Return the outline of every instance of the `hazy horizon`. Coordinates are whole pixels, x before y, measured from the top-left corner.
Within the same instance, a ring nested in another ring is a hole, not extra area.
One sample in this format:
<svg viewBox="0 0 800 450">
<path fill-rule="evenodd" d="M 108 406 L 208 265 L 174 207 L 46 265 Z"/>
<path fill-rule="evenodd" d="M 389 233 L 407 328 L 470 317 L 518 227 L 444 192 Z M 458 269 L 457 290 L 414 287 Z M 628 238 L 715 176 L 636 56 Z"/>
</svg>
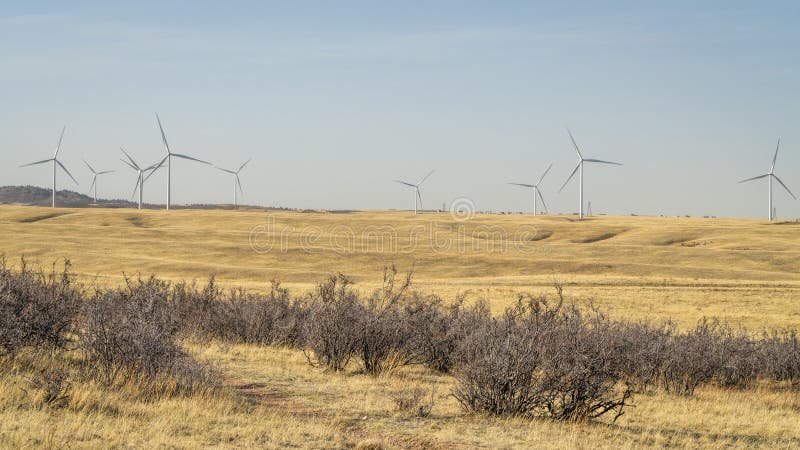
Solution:
<svg viewBox="0 0 800 450">
<path fill-rule="evenodd" d="M 626 2 L 614 5 L 457 2 L 378 4 L 367 2 L 230 3 L 178 2 L 126 5 L 45 2 L 7 5 L 0 14 L 0 80 L 4 101 L 0 139 L 0 185 L 51 185 L 50 166 L 17 167 L 52 156 L 62 126 L 67 126 L 60 158 L 81 184 L 77 187 L 61 172 L 58 188 L 87 193 L 92 175 L 80 159 L 85 158 L 98 170 L 117 170 L 101 179 L 99 198 L 130 198 L 137 175 L 120 161 L 122 146 L 142 165 L 154 164 L 164 155 L 154 113 L 159 113 L 172 149 L 232 169 L 253 158 L 241 175 L 246 204 L 306 209 L 410 209 L 412 190 L 391 180 L 416 181 L 432 169 L 438 169 L 422 187 L 424 209 L 438 209 L 458 198 L 470 198 L 479 210 L 530 212 L 532 192 L 506 183 L 534 183 L 551 162 L 554 166 L 541 186 L 550 211 L 568 214 L 578 210 L 577 179 L 557 193 L 577 162 L 564 126 L 569 126 L 586 157 L 622 162 L 622 167 L 590 165 L 586 168 L 586 196 L 595 214 L 679 215 L 764 218 L 767 213 L 767 180 L 741 184 L 736 181 L 767 173 L 779 136 L 782 141 L 776 172 L 795 194 L 800 194 L 800 130 L 796 123 L 800 107 L 798 51 L 800 6 L 790 1 L 756 5 L 746 2 L 672 2 L 667 5 Z M 232 203 L 232 176 L 190 161 L 173 160 L 173 203 Z M 775 204 L 779 219 L 800 217 L 800 204 L 775 183 Z M 166 171 L 159 172 L 145 184 L 146 203 L 165 203 Z"/>
</svg>

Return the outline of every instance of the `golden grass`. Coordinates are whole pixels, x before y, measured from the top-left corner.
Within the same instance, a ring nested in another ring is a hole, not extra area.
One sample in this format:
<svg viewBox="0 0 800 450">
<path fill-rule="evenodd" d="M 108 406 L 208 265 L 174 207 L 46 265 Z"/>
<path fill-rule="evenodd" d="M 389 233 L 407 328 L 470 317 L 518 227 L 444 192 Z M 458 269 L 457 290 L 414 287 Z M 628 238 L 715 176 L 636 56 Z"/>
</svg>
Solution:
<svg viewBox="0 0 800 450">
<path fill-rule="evenodd" d="M 689 326 L 705 315 L 752 328 L 793 326 L 800 322 L 800 224 L 776 225 L 754 220 L 629 217 L 595 217 L 580 223 L 570 216 L 480 215 L 467 222 L 458 222 L 445 212 L 415 216 L 407 212 L 359 212 L 344 214 L 287 212 L 179 210 L 163 211 L 64 209 L 0 206 L 0 249 L 13 264 L 22 255 L 46 265 L 60 258 L 70 258 L 83 281 L 103 286 L 120 284 L 124 275 L 142 274 L 177 280 L 204 279 L 213 272 L 221 284 L 263 290 L 273 278 L 300 293 L 332 273 L 342 272 L 355 278 L 366 290 L 378 284 L 384 264 L 396 263 L 401 271 L 414 269 L 416 286 L 449 298 L 460 292 L 471 298 L 487 297 L 496 310 L 509 304 L 518 292 L 549 292 L 555 277 L 566 285 L 566 293 L 579 301 L 589 299 L 618 315 L 635 318 L 672 319 Z M 272 250 L 258 252 L 251 247 L 252 240 L 257 246 L 272 242 Z M 520 245 L 512 241 L 521 231 L 532 231 Z"/>
<path fill-rule="evenodd" d="M 300 351 L 241 345 L 223 347 L 214 345 L 192 348 L 202 358 L 217 360 L 226 373 L 228 388 L 218 393 L 144 402 L 129 391 L 109 388 L 89 381 L 74 385 L 69 403 L 61 409 L 40 404 L 28 381 L 29 373 L 0 373 L 0 447 L 8 448 L 72 446 L 82 448 L 136 447 L 307 448 L 410 448 L 639 448 L 643 446 L 729 448 L 796 448 L 800 443 L 800 395 L 797 390 L 766 386 L 744 391 L 709 388 L 699 390 L 694 398 L 683 398 L 663 394 L 641 395 L 616 423 L 604 421 L 588 424 L 572 424 L 464 415 L 448 392 L 453 379 L 416 368 L 404 369 L 390 376 L 375 378 L 351 373 L 333 374 L 309 367 Z M 421 419 L 396 411 L 391 394 L 417 385 L 427 389 L 436 381 L 435 406 L 430 416 Z"/>
<path fill-rule="evenodd" d="M 362 212 L 346 214 L 246 211 L 153 211 L 64 209 L 0 206 L 0 249 L 12 264 L 22 255 L 46 265 L 61 257 L 70 257 L 81 280 L 107 287 L 121 283 L 123 273 L 201 280 L 213 272 L 222 284 L 263 290 L 274 277 L 299 293 L 335 271 L 350 274 L 366 290 L 378 284 L 384 264 L 396 263 L 401 271 L 414 267 L 417 287 L 449 297 L 461 292 L 472 299 L 486 297 L 496 310 L 511 303 L 517 292 L 549 292 L 554 278 L 565 283 L 567 294 L 579 301 L 591 300 L 620 318 L 674 319 L 684 327 L 707 315 L 753 329 L 800 325 L 800 224 L 773 225 L 751 220 L 596 217 L 581 223 L 565 216 L 479 215 L 464 224 L 445 214 L 412 215 L 405 212 Z M 749 391 L 701 388 L 692 399 L 658 393 L 634 397 L 634 406 L 614 424 L 606 421 L 582 425 L 464 415 L 448 391 L 454 380 L 419 368 L 408 368 L 378 379 L 352 373 L 330 374 L 310 367 L 301 352 L 273 347 L 188 345 L 200 359 L 217 361 L 225 376 L 225 388 L 215 393 L 147 401 L 138 397 L 134 388 L 110 388 L 87 379 L 77 378 L 64 408 L 46 405 L 29 381 L 38 366 L 67 366 L 74 353 L 56 357 L 32 356 L 28 365 L 0 365 L 0 448 L 76 447 L 377 448 L 637 448 L 645 446 L 732 448 L 795 448 L 800 446 L 800 393 L 785 387 L 764 385 Z M 426 388 L 436 381 L 436 403 L 429 418 L 415 418 L 394 410 L 392 393 L 415 386 Z M 276 245 L 270 252 L 257 252 L 249 245 L 254 230 L 259 245 L 269 236 Z M 537 231 L 516 247 L 513 234 L 531 227 Z M 404 251 L 412 236 L 418 238 L 413 252 Z M 281 233 L 290 229 L 285 248 L 280 249 Z M 393 228 L 397 240 L 378 237 Z"/>
</svg>

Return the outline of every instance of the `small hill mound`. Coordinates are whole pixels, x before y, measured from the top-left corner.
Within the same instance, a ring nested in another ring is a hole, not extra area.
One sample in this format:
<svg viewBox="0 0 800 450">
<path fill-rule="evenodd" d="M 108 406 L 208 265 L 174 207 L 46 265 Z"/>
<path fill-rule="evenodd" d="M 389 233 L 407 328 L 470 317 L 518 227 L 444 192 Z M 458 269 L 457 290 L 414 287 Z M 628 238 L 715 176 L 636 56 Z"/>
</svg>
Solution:
<svg viewBox="0 0 800 450">
<path fill-rule="evenodd" d="M 15 204 L 39 206 L 50 206 L 52 201 L 52 190 L 35 186 L 2 186 L 0 189 L 0 204 Z M 76 208 L 97 206 L 108 207 L 129 207 L 134 206 L 134 203 L 123 200 L 98 200 L 96 205 L 92 198 L 84 194 L 68 190 L 58 190 L 56 196 L 56 205 L 59 207 Z"/>
</svg>

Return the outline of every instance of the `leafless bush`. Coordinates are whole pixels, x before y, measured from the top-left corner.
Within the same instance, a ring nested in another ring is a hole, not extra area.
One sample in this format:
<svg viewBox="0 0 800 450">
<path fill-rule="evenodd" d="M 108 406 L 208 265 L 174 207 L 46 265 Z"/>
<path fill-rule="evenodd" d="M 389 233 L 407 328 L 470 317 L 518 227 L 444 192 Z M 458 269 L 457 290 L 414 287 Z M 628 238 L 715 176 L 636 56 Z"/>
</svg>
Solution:
<svg viewBox="0 0 800 450">
<path fill-rule="evenodd" d="M 675 326 L 671 321 L 658 326 L 654 326 L 647 323 L 622 323 L 617 324 L 614 332 L 617 342 L 618 362 L 629 386 L 637 392 L 644 392 L 657 385 L 664 367 L 669 355 L 671 339 L 675 333 Z"/>
<path fill-rule="evenodd" d="M 252 343 L 267 345 L 282 345 L 300 347 L 303 342 L 303 321 L 306 309 L 302 308 L 299 300 L 292 301 L 287 290 L 281 287 L 278 282 L 273 281 L 270 292 L 266 295 L 252 294 L 241 289 L 231 290 L 227 296 L 216 285 L 213 275 L 206 286 L 201 291 L 192 285 L 180 283 L 173 288 L 170 298 L 172 307 L 179 320 L 183 333 L 197 340 L 216 339 L 227 342 Z"/>
<path fill-rule="evenodd" d="M 414 337 L 412 344 L 422 363 L 432 369 L 442 373 L 449 373 L 453 367 L 456 352 L 459 346 L 473 330 L 490 318 L 490 311 L 485 301 L 480 301 L 470 308 L 465 308 L 463 304 L 463 298 L 458 298 L 449 306 L 443 305 L 440 298 L 436 296 L 423 297 L 417 294 L 406 304 L 406 312 L 408 316 L 408 324 Z"/>
<path fill-rule="evenodd" d="M 676 334 L 670 341 L 667 358 L 661 371 L 661 377 L 662 385 L 666 391 L 683 395 L 692 395 L 697 387 L 703 383 L 710 382 L 722 367 L 721 351 L 722 347 L 718 322 L 703 320 L 693 329 L 685 333 Z"/>
<path fill-rule="evenodd" d="M 795 330 L 783 330 L 770 333 L 764 332 L 761 341 L 759 342 L 760 352 L 762 356 L 762 363 L 760 373 L 765 378 L 780 382 L 787 381 L 793 384 L 798 384 L 800 381 L 800 341 Z"/>
<path fill-rule="evenodd" d="M 212 378 L 207 369 L 189 357 L 177 343 L 179 329 L 168 303 L 169 284 L 151 278 L 146 280 L 128 280 L 126 289 L 97 292 L 94 297 L 85 302 L 81 341 L 87 360 L 96 367 L 101 379 L 107 383 L 111 383 L 121 378 L 141 382 L 161 381 L 165 377 L 189 389 L 197 384 L 205 384 Z"/>
<path fill-rule="evenodd" d="M 36 347 L 45 346 L 55 348 L 63 348 L 67 343 L 80 307 L 80 291 L 74 285 L 69 271 L 71 263 L 66 259 L 62 272 L 54 270 L 48 274 L 41 270 L 29 268 L 23 258 L 19 271 L 14 271 L 7 268 L 4 258 L 0 258 L 0 352 L 14 354 L 24 347 Z"/>
<path fill-rule="evenodd" d="M 723 327 L 720 331 L 719 340 L 720 366 L 715 377 L 717 383 L 725 387 L 747 388 L 753 385 L 757 379 L 765 361 L 759 347 L 758 342 L 751 338 L 742 331 L 734 331 L 728 327 Z"/>
<path fill-rule="evenodd" d="M 309 362 L 313 365 L 322 366 L 329 370 L 338 371 L 343 370 L 359 348 L 361 337 L 359 325 L 364 315 L 364 306 L 360 303 L 357 292 L 350 288 L 352 281 L 340 273 L 338 276 L 332 276 L 325 282 L 319 285 L 316 291 L 311 297 L 308 304 L 309 310 L 304 333 L 306 338 L 306 346 L 304 350 Z"/>
<path fill-rule="evenodd" d="M 515 307 L 507 310 L 501 318 L 492 319 L 468 336 L 459 352 L 458 363 L 455 373 L 457 381 L 453 394 L 465 410 L 472 412 L 506 415 L 554 418 L 560 420 L 585 421 L 614 411 L 619 417 L 632 392 L 624 385 L 612 334 L 608 332 L 613 324 L 606 317 L 596 312 L 587 317 L 577 307 L 564 307 L 562 301 L 552 305 L 543 298 L 521 298 Z"/>
<path fill-rule="evenodd" d="M 414 342 L 416 337 L 413 330 L 409 325 L 409 316 L 419 311 L 413 308 L 405 309 L 404 305 L 408 300 L 406 294 L 411 284 L 411 274 L 407 275 L 400 285 L 396 284 L 397 268 L 391 267 L 384 270 L 383 286 L 372 294 L 366 302 L 361 320 L 352 324 L 358 328 L 359 339 L 357 355 L 365 372 L 374 375 L 390 372 L 399 367 L 419 361 L 419 348 Z"/>
</svg>

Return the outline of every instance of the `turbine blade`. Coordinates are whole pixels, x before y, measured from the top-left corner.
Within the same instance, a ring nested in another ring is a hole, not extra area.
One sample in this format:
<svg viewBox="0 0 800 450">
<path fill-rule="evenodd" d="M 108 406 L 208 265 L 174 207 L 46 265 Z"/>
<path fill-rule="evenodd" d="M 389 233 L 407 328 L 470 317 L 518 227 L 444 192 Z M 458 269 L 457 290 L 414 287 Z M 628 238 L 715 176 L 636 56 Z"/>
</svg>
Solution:
<svg viewBox="0 0 800 450">
<path fill-rule="evenodd" d="M 537 187 L 536 189 L 536 193 L 539 197 L 542 202 L 543 206 L 544 206 L 545 212 L 549 212 L 545 201 L 539 189 Z"/>
<path fill-rule="evenodd" d="M 410 183 L 399 180 L 392 180 L 394 181 L 401 184 L 414 188 L 418 187 L 417 186 Z"/>
<path fill-rule="evenodd" d="M 621 166 L 623 165 L 620 163 L 607 161 L 595 159 L 585 159 L 582 161 L 589 162 L 607 164 L 609 164 Z"/>
<path fill-rule="evenodd" d="M 252 159 L 253 158 L 249 158 L 244 164 L 242 164 L 236 172 L 237 173 L 239 173 Z"/>
<path fill-rule="evenodd" d="M 771 170 L 770 168 L 770 173 L 773 173 L 776 163 L 779 149 L 780 145 L 780 139 L 779 137 L 776 149 L 772 163 Z"/>
<path fill-rule="evenodd" d="M 137 192 L 140 187 L 141 177 L 141 173 L 137 178 L 135 187 L 131 196 L 131 200 L 133 200 L 135 197 Z"/>
<path fill-rule="evenodd" d="M 578 146 L 569 128 L 567 127 L 566 129 L 568 133 L 574 147 L 580 159 L 583 160 L 583 158 Z"/>
<path fill-rule="evenodd" d="M 88 193 L 91 193 L 92 189 L 94 186 L 96 182 L 97 175 L 95 175 L 92 180 L 92 182 L 88 190 Z"/>
<path fill-rule="evenodd" d="M 56 160 L 56 162 L 69 176 L 75 183 L 77 185 L 79 185 L 78 181 L 76 180 L 66 168 L 60 161 Z"/>
<path fill-rule="evenodd" d="M 542 175 L 536 185 L 537 186 L 541 183 L 552 167 L 554 165 L 551 163 L 546 170 Z"/>
<path fill-rule="evenodd" d="M 797 200 L 797 198 L 787 186 L 783 182 L 778 176 L 774 175 L 772 175 L 795 200 Z"/>
<path fill-rule="evenodd" d="M 425 181 L 434 173 L 435 169 L 433 170 L 431 170 L 426 176 L 422 178 L 422 180 L 417 183 L 417 186 L 421 185 L 424 181 Z"/>
<path fill-rule="evenodd" d="M 238 174 L 235 174 L 235 176 L 238 187 L 243 199 L 244 199 L 244 194 L 242 186 Z"/>
<path fill-rule="evenodd" d="M 56 150 L 55 149 L 54 158 L 56 158 L 60 150 L 60 149 L 65 131 L 66 126 L 64 126 L 60 135 Z"/>
<path fill-rule="evenodd" d="M 185 159 L 194 161 L 209 165 L 213 165 L 211 163 L 196 158 L 181 154 L 171 154 L 172 156 Z"/>
<path fill-rule="evenodd" d="M 739 181 L 738 183 L 744 183 L 746 182 L 764 178 L 770 176 L 770 174 L 766 174 L 764 175 L 758 176 L 751 178 Z"/>
<path fill-rule="evenodd" d="M 238 173 L 231 170 L 226 169 L 215 165 L 211 165 L 215 168 L 221 171 L 232 174 L 236 175 Z"/>
<path fill-rule="evenodd" d="M 534 188 L 535 186 L 533 185 L 521 183 L 520 183 L 511 182 L 507 184 L 514 185 L 529 188 Z"/>
<path fill-rule="evenodd" d="M 121 158 L 120 157 L 120 161 L 121 161 L 130 167 L 135 170 L 139 170 L 139 169 L 127 161 Z"/>
<path fill-rule="evenodd" d="M 165 150 L 168 154 L 171 153 L 169 147 L 162 125 L 159 117 L 157 112 L 156 114 L 157 120 L 161 134 L 162 138 L 162 141 L 165 147 Z"/>
<path fill-rule="evenodd" d="M 49 159 L 43 160 L 26 164 L 24 165 L 19 166 L 20 168 L 44 163 L 53 161 L 53 157 Z"/>
<path fill-rule="evenodd" d="M 417 186 L 416 191 L 416 193 L 419 200 L 419 209 L 423 211 L 422 200 L 419 188 Z"/>
<path fill-rule="evenodd" d="M 90 170 L 93 174 L 97 174 L 97 173 L 90 165 L 85 159 L 81 159 Z"/>
<path fill-rule="evenodd" d="M 145 177 L 143 181 L 147 181 L 156 171 L 162 167 L 164 163 L 169 157 L 169 155 L 166 155 L 155 167 L 151 166 L 150 173 Z M 143 172 L 145 171 L 144 169 Z"/>
<path fill-rule="evenodd" d="M 573 177 L 580 167 L 583 162 L 584 161 L 582 161 L 578 163 L 578 164 L 559 190 L 559 194 Z"/>
<path fill-rule="evenodd" d="M 122 148 L 119 149 L 124 153 L 131 163 L 132 167 L 134 167 L 137 171 L 139 168 L 139 166 L 138 165 L 128 153 Z"/>
<path fill-rule="evenodd" d="M 115 170 L 109 170 L 107 171 L 102 171 L 97 173 L 97 175 L 106 174 L 115 172 Z"/>
</svg>

